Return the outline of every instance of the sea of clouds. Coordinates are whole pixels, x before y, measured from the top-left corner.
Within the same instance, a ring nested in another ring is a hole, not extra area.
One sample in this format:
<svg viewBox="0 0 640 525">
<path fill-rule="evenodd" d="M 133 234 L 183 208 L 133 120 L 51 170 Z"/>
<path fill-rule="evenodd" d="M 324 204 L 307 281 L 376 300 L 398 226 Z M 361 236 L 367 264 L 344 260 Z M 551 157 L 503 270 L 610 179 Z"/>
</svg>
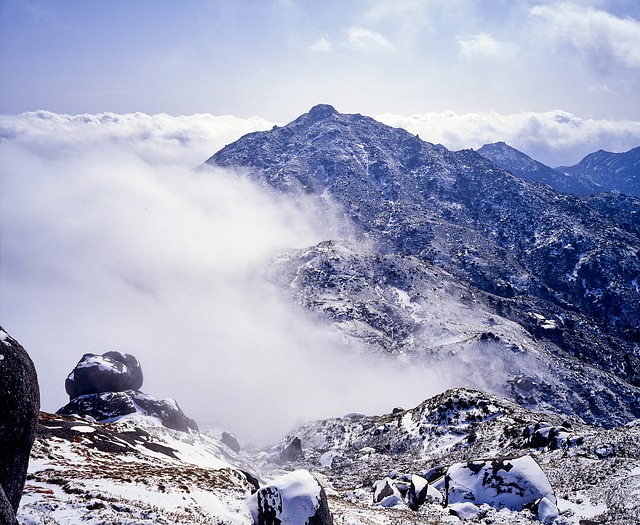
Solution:
<svg viewBox="0 0 640 525">
<path fill-rule="evenodd" d="M 394 406 L 415 404 L 449 386 L 430 371 L 385 358 L 366 356 L 295 307 L 264 277 L 265 267 L 278 252 L 309 246 L 344 234 L 341 218 L 308 202 L 286 201 L 238 174 L 216 169 L 194 170 L 216 151 L 246 133 L 268 129 L 274 125 L 262 119 L 204 115 L 181 117 L 137 114 L 61 115 L 42 111 L 0 118 L 0 322 L 6 331 L 23 344 L 35 362 L 39 375 L 43 410 L 54 411 L 67 402 L 63 381 L 84 353 L 130 352 L 140 358 L 146 378 L 142 390 L 154 396 L 175 398 L 187 414 L 202 422 L 223 421 L 244 440 L 274 441 L 305 420 L 335 416 L 354 411 L 376 413 L 390 411 Z M 533 117 L 472 118 L 448 114 L 439 116 L 403 117 L 384 116 L 381 120 L 406 127 L 426 139 L 457 149 L 466 140 L 504 140 L 518 147 L 518 137 L 537 137 L 537 144 L 560 151 L 580 149 L 591 139 L 610 137 L 612 142 L 594 142 L 589 149 L 635 146 L 640 142 L 639 123 L 589 123 L 580 125 L 568 118 L 566 124 L 553 113 L 545 143 L 543 129 L 531 124 Z"/>
</svg>

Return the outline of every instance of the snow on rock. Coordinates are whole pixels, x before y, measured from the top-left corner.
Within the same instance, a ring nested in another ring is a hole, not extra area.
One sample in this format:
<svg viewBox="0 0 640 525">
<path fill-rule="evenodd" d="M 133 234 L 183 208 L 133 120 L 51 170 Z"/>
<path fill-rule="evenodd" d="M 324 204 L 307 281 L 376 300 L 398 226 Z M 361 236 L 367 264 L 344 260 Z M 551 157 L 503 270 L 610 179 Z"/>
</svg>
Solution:
<svg viewBox="0 0 640 525">
<path fill-rule="evenodd" d="M 446 504 L 472 503 L 477 506 L 484 504 L 496 507 L 502 507 L 518 511 L 524 508 L 539 505 L 539 512 L 546 518 L 557 514 L 556 498 L 547 477 L 538 464 L 530 455 L 517 458 L 509 458 L 505 457 L 459 463 L 454 464 L 448 468 L 445 478 Z"/>
<path fill-rule="evenodd" d="M 250 498 L 249 505 L 256 525 L 270 525 L 274 524 L 289 525 L 333 525 L 333 519 L 328 506 L 326 495 L 324 490 L 310 472 L 301 469 L 289 473 L 275 479 L 268 485 L 262 488 Z"/>
<path fill-rule="evenodd" d="M 384 507 L 393 507 L 404 506 L 404 501 L 401 493 L 393 480 L 387 477 L 373 484 L 373 500 L 374 504 Z"/>
<path fill-rule="evenodd" d="M 90 417 L 98 421 L 113 421 L 126 416 L 139 415 L 157 420 L 165 427 L 186 432 L 198 429 L 197 424 L 183 413 L 176 401 L 172 399 L 157 399 L 138 390 L 143 385 L 143 375 L 140 363 L 134 355 L 112 351 L 101 355 L 88 353 L 83 356 L 65 381 L 65 388 L 70 397 L 70 402 L 58 410 L 58 414 Z"/>
<path fill-rule="evenodd" d="M 451 514 L 458 517 L 463 520 L 475 518 L 479 514 L 480 510 L 477 506 L 472 503 L 468 502 L 462 502 L 460 503 L 456 503 L 449 506 L 449 510 Z"/>
<path fill-rule="evenodd" d="M 71 400 L 82 395 L 106 392 L 120 392 L 128 390 L 139 390 L 143 383 L 143 375 L 139 361 L 132 355 L 113 351 L 100 355 L 89 353 L 83 355 L 65 382 L 65 388 Z"/>
<path fill-rule="evenodd" d="M 186 432 L 190 430 L 197 430 L 197 424 L 191 419 L 187 417 L 174 400 L 164 399 L 160 400 L 139 391 L 128 390 L 120 392 L 106 392 L 83 395 L 75 398 L 69 403 L 58 410 L 58 414 L 69 415 L 73 414 L 85 417 L 90 417 L 98 421 L 114 421 L 120 418 L 134 414 L 138 414 L 157 420 L 165 427 Z"/>
<path fill-rule="evenodd" d="M 411 484 L 407 495 L 408 501 L 408 505 L 411 510 L 417 510 L 425 502 L 427 497 L 429 494 L 429 487 L 428 482 L 425 478 L 415 475 L 411 475 Z"/>
<path fill-rule="evenodd" d="M 555 502 L 550 500 L 548 497 L 544 497 L 538 502 L 537 509 L 537 515 L 539 520 L 545 523 L 551 523 L 558 517 L 559 513 L 558 508 Z"/>
</svg>

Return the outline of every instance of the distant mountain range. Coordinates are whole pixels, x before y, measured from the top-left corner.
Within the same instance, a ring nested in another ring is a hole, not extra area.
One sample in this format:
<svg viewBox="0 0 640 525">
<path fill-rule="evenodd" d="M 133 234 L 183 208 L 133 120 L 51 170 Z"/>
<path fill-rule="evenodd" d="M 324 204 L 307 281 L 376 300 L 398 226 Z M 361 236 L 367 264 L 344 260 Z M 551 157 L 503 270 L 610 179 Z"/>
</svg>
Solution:
<svg viewBox="0 0 640 525">
<path fill-rule="evenodd" d="M 286 126 L 247 135 L 222 149 L 207 161 L 208 165 L 240 169 L 254 179 L 294 198 L 301 194 L 338 207 L 354 228 L 350 243 L 331 241 L 298 253 L 283 254 L 275 263 L 274 276 L 298 303 L 328 319 L 339 331 L 376 351 L 400 354 L 419 361 L 467 356 L 491 352 L 506 368 L 499 378 L 491 366 L 475 368 L 466 385 L 504 394 L 523 404 L 579 414 L 584 420 L 610 426 L 640 415 L 640 239 L 638 229 L 639 200 L 614 194 L 590 198 L 563 194 L 523 178 L 524 167 L 529 164 L 538 182 L 566 177 L 500 144 L 483 151 L 497 151 L 520 171 L 519 177 L 470 149 L 451 153 L 401 129 L 391 128 L 365 116 L 340 114 L 331 106 L 319 105 Z M 360 243 L 375 243 L 373 252 Z"/>
<path fill-rule="evenodd" d="M 478 150 L 479 154 L 501 167 L 526 180 L 547 184 L 560 192 L 581 195 L 587 195 L 608 192 L 614 192 L 636 197 L 640 197 L 640 146 L 623 153 L 613 153 L 600 150 L 587 156 L 574 166 L 551 168 L 502 142 L 485 145 Z"/>
</svg>

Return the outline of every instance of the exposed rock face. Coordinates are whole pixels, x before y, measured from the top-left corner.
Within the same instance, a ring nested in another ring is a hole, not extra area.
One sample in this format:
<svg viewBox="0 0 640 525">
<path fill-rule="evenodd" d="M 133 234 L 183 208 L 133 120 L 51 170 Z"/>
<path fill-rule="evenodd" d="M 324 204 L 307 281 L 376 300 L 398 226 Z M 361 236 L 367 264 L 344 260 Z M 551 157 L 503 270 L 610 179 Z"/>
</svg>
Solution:
<svg viewBox="0 0 640 525">
<path fill-rule="evenodd" d="M 71 415 L 89 416 L 98 421 L 114 420 L 137 412 L 143 415 L 158 418 L 164 427 L 180 431 L 197 430 L 197 424 L 191 419 L 187 417 L 174 400 L 170 399 L 164 399 L 160 400 L 138 391 L 129 390 L 122 392 L 104 392 L 79 396 L 57 411 L 58 414 Z"/>
<path fill-rule="evenodd" d="M 392 479 L 385 477 L 385 478 L 375 483 L 373 487 L 373 500 L 374 504 L 384 507 L 394 507 L 403 504 L 403 498 L 400 491 Z"/>
<path fill-rule="evenodd" d="M 256 525 L 333 525 L 333 518 L 330 512 L 325 492 L 316 479 L 307 470 L 296 470 L 274 480 L 268 485 L 259 490 L 252 498 L 252 512 Z"/>
<path fill-rule="evenodd" d="M 139 362 L 133 355 L 113 351 L 100 355 L 89 353 L 85 354 L 68 377 L 65 383 L 65 388 L 71 400 L 79 396 L 104 392 L 123 392 L 127 390 L 139 390 L 143 383 L 143 373 Z"/>
<path fill-rule="evenodd" d="M 240 446 L 235 435 L 232 433 L 224 431 L 221 437 L 221 441 L 232 450 L 237 453 L 240 451 Z"/>
<path fill-rule="evenodd" d="M 7 523 L 16 523 L 15 514 L 19 505 L 26 477 L 30 451 L 36 435 L 35 431 L 40 405 L 40 395 L 35 367 L 24 348 L 0 327 L 0 517 Z"/>
<path fill-rule="evenodd" d="M 301 441 L 298 437 L 294 437 L 290 443 L 285 447 L 279 457 L 279 462 L 284 463 L 296 460 L 298 458 L 303 454 L 302 448 Z"/>
</svg>

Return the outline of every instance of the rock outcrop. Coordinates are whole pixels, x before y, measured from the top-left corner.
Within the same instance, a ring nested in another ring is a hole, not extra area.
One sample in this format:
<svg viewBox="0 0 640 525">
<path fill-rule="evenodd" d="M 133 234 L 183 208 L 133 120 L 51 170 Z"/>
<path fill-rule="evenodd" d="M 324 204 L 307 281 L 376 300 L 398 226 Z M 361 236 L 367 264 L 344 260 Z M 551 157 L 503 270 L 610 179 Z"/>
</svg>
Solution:
<svg viewBox="0 0 640 525">
<path fill-rule="evenodd" d="M 132 355 L 118 352 L 108 352 L 101 355 L 89 353 L 84 355 L 70 374 L 65 383 L 66 390 L 70 397 L 70 402 L 58 410 L 57 414 L 87 416 L 99 421 L 110 421 L 136 413 L 156 419 L 165 427 L 180 431 L 199 430 L 194 420 L 188 418 L 173 399 L 157 399 L 140 391 L 143 381 L 143 373 L 138 359 Z"/>
<path fill-rule="evenodd" d="M 240 446 L 235 435 L 232 433 L 226 431 L 222 433 L 221 440 L 223 444 L 224 444 L 232 450 L 238 454 L 240 450 Z"/>
<path fill-rule="evenodd" d="M 294 437 L 291 441 L 282 451 L 278 458 L 278 463 L 284 463 L 294 461 L 298 458 L 303 455 L 303 453 L 301 441 L 298 437 Z"/>
<path fill-rule="evenodd" d="M 105 392 L 123 392 L 127 390 L 139 390 L 143 383 L 143 374 L 139 361 L 133 355 L 112 351 L 101 355 L 88 353 L 83 356 L 66 380 L 65 388 L 71 400 L 84 395 Z"/>
<path fill-rule="evenodd" d="M 17 523 L 15 515 L 19 505 L 26 478 L 29 456 L 36 434 L 36 426 L 40 405 L 40 396 L 36 371 L 32 361 L 24 348 L 0 327 L 0 520 L 4 523 Z"/>
</svg>

